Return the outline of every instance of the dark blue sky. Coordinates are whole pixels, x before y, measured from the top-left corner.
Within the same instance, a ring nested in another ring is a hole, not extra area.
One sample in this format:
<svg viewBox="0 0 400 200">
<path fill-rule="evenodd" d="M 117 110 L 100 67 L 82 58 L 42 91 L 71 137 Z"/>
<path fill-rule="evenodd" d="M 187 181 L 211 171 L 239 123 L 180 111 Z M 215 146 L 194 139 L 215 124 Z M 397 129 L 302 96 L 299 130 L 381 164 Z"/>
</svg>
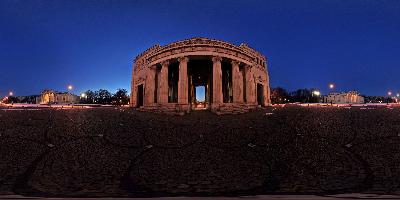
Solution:
<svg viewBox="0 0 400 200">
<path fill-rule="evenodd" d="M 245 42 L 268 57 L 271 87 L 281 86 L 290 90 L 309 87 L 321 88 L 326 93 L 328 82 L 334 82 L 337 86 L 336 90 L 341 91 L 355 89 L 364 94 L 375 95 L 385 95 L 388 90 L 396 91 L 400 89 L 400 10 L 400 1 L 343 0 L 291 1 L 279 0 L 269 1 L 263 0 L 229 1 L 182 0 L 126 1 L 120 0 L 56 1 L 32 0 L 0 0 L 0 95 L 5 95 L 10 89 L 17 95 L 36 94 L 46 88 L 52 88 L 64 92 L 68 84 L 75 85 L 75 94 L 88 89 L 96 90 L 102 87 L 114 92 L 116 88 L 125 88 L 129 90 L 132 61 L 135 56 L 149 47 L 157 43 L 162 45 L 179 40 L 198 36 L 219 39 L 236 44 Z"/>
</svg>

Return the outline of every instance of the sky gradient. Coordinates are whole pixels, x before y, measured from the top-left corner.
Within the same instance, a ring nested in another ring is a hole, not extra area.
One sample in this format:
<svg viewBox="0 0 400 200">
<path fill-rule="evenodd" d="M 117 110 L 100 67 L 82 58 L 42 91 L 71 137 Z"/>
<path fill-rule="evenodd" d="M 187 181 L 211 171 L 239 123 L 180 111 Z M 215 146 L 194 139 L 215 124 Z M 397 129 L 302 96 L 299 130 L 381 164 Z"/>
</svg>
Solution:
<svg viewBox="0 0 400 200">
<path fill-rule="evenodd" d="M 163 45 L 179 40 L 195 37 L 205 37 L 222 40 L 238 45 L 243 42 L 264 54 L 268 59 L 268 66 L 271 87 L 281 86 L 289 90 L 300 88 L 320 88 L 324 94 L 328 91 L 328 83 L 335 82 L 337 91 L 357 90 L 365 95 L 385 95 L 389 89 L 394 92 L 400 91 L 400 5 L 400 1 L 342 0 L 320 0 L 316 1 L 286 0 L 207 1 L 203 0 L 153 0 L 149 1 L 121 0 L 56 1 L 34 0 L 0 0 L 0 95 L 4 96 L 11 90 L 17 95 L 37 94 L 48 87 L 63 92 L 70 83 L 74 86 L 74 93 L 78 94 L 86 90 L 109 89 L 112 93 L 118 88 L 130 89 L 131 74 L 133 58 L 140 53 L 155 44 Z"/>
</svg>

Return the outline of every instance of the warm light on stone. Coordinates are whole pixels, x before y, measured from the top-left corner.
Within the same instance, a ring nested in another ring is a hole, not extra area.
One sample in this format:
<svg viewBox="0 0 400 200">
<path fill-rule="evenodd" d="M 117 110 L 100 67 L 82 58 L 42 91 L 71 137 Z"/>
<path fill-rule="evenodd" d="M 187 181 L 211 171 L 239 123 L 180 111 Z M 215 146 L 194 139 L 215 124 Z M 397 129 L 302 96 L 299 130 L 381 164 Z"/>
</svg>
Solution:
<svg viewBox="0 0 400 200">
<path fill-rule="evenodd" d="M 364 97 L 360 95 L 357 91 L 348 91 L 350 92 L 335 93 L 331 93 L 325 97 L 324 98 L 324 102 L 329 103 L 341 104 L 346 103 L 350 103 L 357 104 L 364 103 Z"/>
<path fill-rule="evenodd" d="M 267 68 L 267 58 L 245 44 L 237 46 L 226 42 L 204 38 L 193 38 L 186 40 L 179 41 L 164 46 L 156 45 L 150 48 L 135 58 L 132 72 L 131 91 L 131 106 L 147 109 L 156 109 L 185 112 L 196 109 L 200 107 L 215 110 L 247 110 L 259 106 L 268 106 L 271 104 L 270 99 L 270 93 L 269 78 Z M 195 86 L 205 86 L 205 101 L 199 105 L 195 98 Z"/>
</svg>

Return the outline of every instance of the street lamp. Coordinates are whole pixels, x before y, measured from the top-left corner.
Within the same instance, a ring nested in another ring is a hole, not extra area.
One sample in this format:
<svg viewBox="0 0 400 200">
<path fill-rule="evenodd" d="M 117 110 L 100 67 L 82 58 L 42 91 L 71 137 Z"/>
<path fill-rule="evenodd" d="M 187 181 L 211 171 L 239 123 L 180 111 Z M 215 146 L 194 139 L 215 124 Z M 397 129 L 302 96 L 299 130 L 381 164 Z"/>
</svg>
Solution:
<svg viewBox="0 0 400 200">
<path fill-rule="evenodd" d="M 73 88 L 73 86 L 72 85 L 68 85 L 67 88 L 70 92 Z"/>
<path fill-rule="evenodd" d="M 334 83 L 330 83 L 328 86 L 330 90 L 333 90 L 335 88 L 335 84 Z M 330 104 L 331 102 L 331 107 L 333 105 L 333 101 L 331 99 Z M 329 98 L 326 98 L 326 102 L 328 99 Z"/>
<path fill-rule="evenodd" d="M 319 98 L 321 94 L 322 93 L 318 90 L 314 90 L 312 93 L 312 96 L 316 96 L 317 97 L 316 102 L 317 100 L 316 104 L 317 103 L 319 102 Z"/>
<path fill-rule="evenodd" d="M 387 99 L 387 105 L 389 105 L 389 101 L 391 98 L 392 92 L 390 91 L 388 91 L 388 95 L 389 97 Z"/>
<path fill-rule="evenodd" d="M 397 93 L 396 96 L 396 103 L 400 103 L 399 102 L 400 93 Z"/>
<path fill-rule="evenodd" d="M 9 93 L 9 96 L 13 96 L 13 92 L 11 90 Z"/>
<path fill-rule="evenodd" d="M 320 94 L 320 91 L 316 90 L 312 92 L 314 93 L 313 94 L 316 96 L 320 96 L 321 92 Z"/>
</svg>

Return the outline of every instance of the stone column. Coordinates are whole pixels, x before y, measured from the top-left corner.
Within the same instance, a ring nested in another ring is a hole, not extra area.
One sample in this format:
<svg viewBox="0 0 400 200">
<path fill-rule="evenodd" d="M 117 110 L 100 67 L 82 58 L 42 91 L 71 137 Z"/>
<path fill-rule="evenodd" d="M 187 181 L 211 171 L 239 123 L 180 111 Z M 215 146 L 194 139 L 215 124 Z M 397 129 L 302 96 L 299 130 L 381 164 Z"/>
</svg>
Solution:
<svg viewBox="0 0 400 200">
<path fill-rule="evenodd" d="M 136 92 L 135 77 L 135 71 L 136 70 L 132 69 L 132 75 L 133 79 L 132 77 L 131 88 L 131 97 L 129 103 L 131 106 L 132 107 L 136 107 Z"/>
<path fill-rule="evenodd" d="M 161 62 L 162 67 L 160 73 L 159 85 L 157 98 L 158 98 L 157 102 L 160 103 L 168 103 L 168 70 L 169 62 L 168 60 Z"/>
<path fill-rule="evenodd" d="M 242 77 L 240 72 L 239 69 L 239 62 L 234 60 L 231 62 L 232 68 L 232 79 L 233 97 L 233 102 L 236 103 L 242 103 L 243 101 L 243 95 L 242 86 L 243 82 L 241 78 Z"/>
<path fill-rule="evenodd" d="M 251 66 L 247 65 L 245 67 L 245 77 L 246 97 L 246 103 L 250 104 L 254 104 L 256 103 L 255 92 L 255 84 L 253 74 L 251 70 Z"/>
<path fill-rule="evenodd" d="M 188 104 L 188 85 L 187 68 L 187 64 L 189 60 L 187 57 L 182 57 L 178 59 L 179 63 L 179 71 L 178 90 L 178 103 L 183 104 Z"/>
<path fill-rule="evenodd" d="M 264 106 L 268 106 L 271 105 L 270 94 L 269 78 L 267 74 L 264 87 Z"/>
<path fill-rule="evenodd" d="M 222 85 L 222 73 L 221 64 L 222 58 L 217 56 L 212 58 L 213 64 L 213 103 L 221 103 L 223 102 Z"/>
<path fill-rule="evenodd" d="M 154 104 L 154 99 L 155 87 L 156 87 L 155 83 L 156 69 L 156 65 L 154 65 L 149 67 L 149 69 L 150 69 L 146 77 L 145 86 L 145 94 L 144 105 L 147 106 Z"/>
</svg>

